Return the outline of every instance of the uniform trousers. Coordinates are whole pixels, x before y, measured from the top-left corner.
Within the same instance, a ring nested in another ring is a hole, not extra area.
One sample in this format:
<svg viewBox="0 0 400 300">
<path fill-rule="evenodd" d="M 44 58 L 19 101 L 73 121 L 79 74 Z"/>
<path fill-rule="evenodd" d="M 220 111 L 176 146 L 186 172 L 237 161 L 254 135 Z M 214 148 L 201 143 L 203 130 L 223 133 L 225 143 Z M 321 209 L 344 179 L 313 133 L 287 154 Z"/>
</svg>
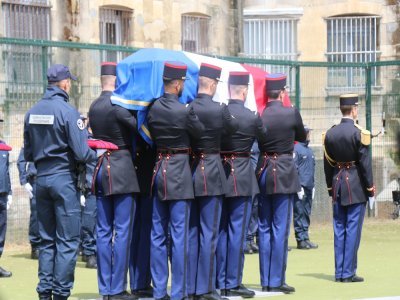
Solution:
<svg viewBox="0 0 400 300">
<path fill-rule="evenodd" d="M 96 255 L 96 232 L 97 206 L 96 199 L 95 195 L 89 194 L 86 198 L 85 206 L 82 209 L 82 220 L 81 239 L 82 253 L 87 256 Z"/>
<path fill-rule="evenodd" d="M 290 230 L 292 206 L 294 194 L 260 194 L 258 199 L 259 201 L 259 252 L 260 268 L 261 286 L 278 287 L 285 283 L 285 275 L 287 262 L 288 246 L 288 239 Z M 260 190 L 266 191 L 265 182 L 265 170 L 261 176 L 260 185 Z"/>
<path fill-rule="evenodd" d="M 39 281 L 37 288 L 38 294 L 52 294 L 64 297 L 68 297 L 73 286 L 74 278 L 74 273 L 80 239 L 81 219 L 81 211 L 79 199 L 79 193 L 76 186 L 76 176 L 70 172 L 37 177 L 36 195 L 39 230 L 41 240 L 39 250 L 39 269 L 38 273 Z"/>
<path fill-rule="evenodd" d="M 148 288 L 151 284 L 150 259 L 150 239 L 152 223 L 152 214 L 153 204 L 150 195 L 140 194 L 136 199 L 136 210 L 132 241 L 130 251 L 130 262 L 129 266 L 130 284 L 131 290 L 139 290 Z"/>
<path fill-rule="evenodd" d="M 135 210 L 134 194 L 123 194 L 104 196 L 101 185 L 102 167 L 100 167 L 96 180 L 97 192 L 97 221 L 96 228 L 97 238 L 96 242 L 97 246 L 97 267 L 99 291 L 101 295 L 113 295 L 118 294 L 126 290 L 130 251 Z"/>
<path fill-rule="evenodd" d="M 196 294 L 199 295 L 212 292 L 216 289 L 216 250 L 218 242 L 219 230 L 221 216 L 223 196 L 205 196 L 203 197 L 196 197 L 195 201 L 197 201 L 199 213 L 199 252 L 197 269 L 196 288 Z"/>
<path fill-rule="evenodd" d="M 217 250 L 217 285 L 219 289 L 232 289 L 241 285 L 244 265 L 244 250 L 246 243 L 246 234 L 247 232 L 252 210 L 252 196 L 244 196 L 242 197 L 228 197 L 224 199 L 220 227 L 220 231 Z"/>
<path fill-rule="evenodd" d="M 171 250 L 171 271 L 172 275 L 171 284 L 171 299 L 175 300 L 180 300 L 187 296 L 186 286 L 187 272 L 188 235 L 190 200 L 170 200 L 160 201 L 156 195 L 153 195 L 153 206 L 151 236 L 150 257 L 150 266 L 154 290 L 153 294 L 154 298 L 161 298 L 167 295 L 167 287 L 169 274 L 167 249 L 168 227 L 170 228 L 171 240 L 172 245 Z M 157 191 L 156 184 L 153 191 Z"/>
<path fill-rule="evenodd" d="M 366 203 L 362 203 L 345 206 L 341 206 L 339 195 L 338 195 L 337 200 L 333 204 L 333 216 L 334 238 L 335 266 L 335 277 L 336 279 L 353 277 L 356 273 L 357 265 L 357 254 L 360 243 L 362 229 L 365 213 Z"/>
<path fill-rule="evenodd" d="M 253 197 L 251 215 L 247 232 L 246 237 L 247 241 L 250 241 L 248 242 L 254 241 L 254 237 L 258 236 L 257 235 L 258 229 L 258 194 Z"/>
<path fill-rule="evenodd" d="M 302 241 L 309 240 L 309 236 L 308 232 L 310 224 L 310 219 L 312 204 L 312 188 L 303 187 L 304 191 L 304 196 L 302 200 L 298 198 L 297 193 L 294 197 L 293 219 L 295 235 L 297 241 Z"/>
<path fill-rule="evenodd" d="M 40 241 L 39 228 L 37 215 L 36 192 L 36 179 L 34 180 L 30 179 L 29 182 L 34 190 L 32 192 L 33 196 L 30 200 L 30 210 L 29 229 L 28 233 L 29 239 L 29 241 L 32 249 L 38 249 L 39 247 Z"/>
<path fill-rule="evenodd" d="M 5 241 L 7 226 L 7 193 L 3 193 L 5 194 L 0 194 L 0 258 L 2 254 L 3 253 Z"/>
</svg>

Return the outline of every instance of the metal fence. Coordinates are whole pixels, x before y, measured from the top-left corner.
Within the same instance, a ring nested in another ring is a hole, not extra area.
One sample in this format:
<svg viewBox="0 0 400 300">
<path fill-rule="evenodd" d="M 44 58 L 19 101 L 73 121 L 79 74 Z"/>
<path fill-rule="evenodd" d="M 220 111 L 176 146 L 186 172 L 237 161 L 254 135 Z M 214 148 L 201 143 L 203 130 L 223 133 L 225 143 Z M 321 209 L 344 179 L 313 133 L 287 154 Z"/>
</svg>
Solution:
<svg viewBox="0 0 400 300">
<path fill-rule="evenodd" d="M 311 145 L 316 157 L 316 195 L 313 205 L 312 222 L 331 222 L 331 203 L 326 190 L 322 159 L 321 134 L 334 124 L 339 122 L 341 117 L 338 102 L 338 95 L 345 92 L 355 92 L 361 95 L 359 114 L 359 124 L 376 134 L 382 129 L 382 115 L 386 116 L 386 134 L 380 134 L 372 140 L 372 152 L 374 176 L 377 189 L 377 207 L 368 215 L 383 218 L 390 218 L 394 210 L 391 191 L 397 188 L 395 179 L 400 176 L 399 161 L 395 153 L 395 135 L 400 129 L 400 61 L 379 62 L 368 64 L 354 63 L 348 64 L 266 60 L 237 57 L 221 57 L 230 60 L 255 65 L 269 71 L 279 69 L 286 70 L 292 76 L 290 92 L 293 103 L 300 109 L 305 124 L 312 128 Z M 12 207 L 8 212 L 8 225 L 7 242 L 13 243 L 28 244 L 29 200 L 24 190 L 20 185 L 16 163 L 20 148 L 23 143 L 22 133 L 24 116 L 27 110 L 40 99 L 46 85 L 46 70 L 51 63 L 60 63 L 68 65 L 73 73 L 79 77 L 78 83 L 74 83 L 70 94 L 72 103 L 81 113 L 86 114 L 91 103 L 100 93 L 99 73 L 103 52 L 115 53 L 117 57 L 125 57 L 138 49 L 116 46 L 61 42 L 0 38 L 0 114 L 5 121 L 0 129 L 0 136 L 14 147 L 10 155 L 11 172 L 14 202 Z M 349 89 L 343 86 L 342 77 L 331 75 L 340 73 L 350 74 L 358 74 L 351 79 L 357 81 L 358 89 Z M 331 71 L 334 69 L 342 70 L 342 72 Z"/>
</svg>

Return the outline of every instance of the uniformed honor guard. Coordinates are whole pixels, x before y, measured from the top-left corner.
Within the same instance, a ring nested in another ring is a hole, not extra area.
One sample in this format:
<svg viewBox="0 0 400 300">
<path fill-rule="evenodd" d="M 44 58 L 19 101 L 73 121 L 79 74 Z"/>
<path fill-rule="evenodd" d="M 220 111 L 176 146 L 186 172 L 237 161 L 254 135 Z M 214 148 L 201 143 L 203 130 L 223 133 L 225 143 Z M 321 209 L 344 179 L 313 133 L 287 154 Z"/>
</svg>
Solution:
<svg viewBox="0 0 400 300">
<path fill-rule="evenodd" d="M 136 154 L 134 161 L 140 189 L 140 193 L 136 199 L 136 210 L 132 241 L 130 251 L 130 260 L 129 269 L 131 293 L 137 297 L 142 298 L 153 298 L 153 289 L 151 285 L 150 258 L 150 238 L 152 222 L 152 215 L 153 205 L 151 197 L 151 184 L 156 155 L 156 149 L 148 144 L 140 135 L 137 135 L 135 144 Z"/>
<path fill-rule="evenodd" d="M 215 259 L 223 196 L 226 191 L 226 178 L 220 157 L 221 137 L 224 130 L 228 135 L 236 130 L 237 124 L 231 115 L 226 105 L 215 102 L 211 99 L 215 94 L 221 74 L 221 68 L 213 65 L 202 63 L 199 70 L 199 82 L 198 97 L 190 104 L 194 111 L 205 127 L 205 133 L 192 139 L 192 148 L 193 154 L 192 169 L 194 182 L 195 202 L 192 203 L 191 214 L 190 234 L 194 235 L 190 239 L 190 249 L 188 287 L 188 295 L 196 294 L 199 299 L 220 299 L 215 287 L 216 275 L 216 268 Z M 199 249 L 196 247 L 199 239 Z"/>
<path fill-rule="evenodd" d="M 2 254 L 4 249 L 7 225 L 7 211 L 10 207 L 12 203 L 12 193 L 10 177 L 9 170 L 9 151 L 11 151 L 11 147 L 7 145 L 4 141 L 0 140 L 0 258 Z M 0 267 L 0 277 L 11 277 L 12 273 Z M 4 122 L 1 119 L 0 122 Z"/>
<path fill-rule="evenodd" d="M 315 193 L 314 172 L 315 174 L 315 158 L 313 150 L 309 147 L 310 137 L 310 127 L 305 126 L 307 137 L 305 142 L 299 142 L 294 145 L 294 160 L 298 171 L 301 187 L 301 191 L 296 194 L 294 199 L 293 218 L 294 229 L 297 245 L 297 249 L 303 249 L 305 250 L 318 248 L 318 245 L 310 241 L 309 236 L 309 230 L 311 213 L 312 203 Z"/>
<path fill-rule="evenodd" d="M 29 229 L 28 233 L 29 237 L 29 241 L 31 246 L 31 259 L 38 259 L 39 255 L 39 246 L 40 242 L 39 227 L 37 217 L 36 192 L 36 183 L 37 171 L 35 166 L 33 162 L 29 162 L 25 160 L 24 155 L 24 148 L 22 147 L 19 154 L 17 162 L 17 166 L 19 174 L 20 183 L 25 189 L 28 195 L 30 203 L 30 210 Z"/>
<path fill-rule="evenodd" d="M 194 198 L 193 183 L 189 163 L 190 136 L 195 137 L 203 134 L 204 128 L 192 108 L 179 102 L 179 97 L 182 93 L 186 76 L 187 66 L 178 62 L 165 62 L 163 74 L 164 88 L 164 95 L 155 101 L 148 111 L 148 123 L 151 135 L 158 152 L 152 182 L 153 210 L 151 236 L 151 271 L 154 289 L 154 299 L 170 299 L 167 293 L 168 273 L 167 238 L 168 234 L 168 223 L 170 227 L 172 244 L 172 260 L 171 269 L 172 273 L 171 288 L 171 298 L 180 300 L 187 296 L 186 284 L 187 274 L 188 232 L 190 200 Z"/>
<path fill-rule="evenodd" d="M 286 284 L 285 276 L 287 261 L 288 241 L 291 219 L 291 215 L 294 195 L 301 190 L 298 174 L 293 159 L 294 140 L 305 142 L 306 134 L 300 114 L 296 108 L 283 106 L 282 100 L 285 94 L 286 74 L 269 74 L 266 78 L 266 89 L 268 100 L 266 107 L 261 116 L 263 123 L 267 130 L 268 140 L 263 143 L 259 143 L 260 153 L 257 170 L 260 189 L 259 204 L 259 249 L 261 283 L 263 291 L 270 291 L 288 293 L 295 292 L 294 288 Z"/>
<path fill-rule="evenodd" d="M 68 103 L 69 99 L 68 93 L 71 87 L 71 80 L 78 79 L 71 74 L 67 66 L 56 64 L 50 67 L 47 72 L 47 78 L 49 83 L 43 98 L 28 111 L 25 117 L 24 138 L 24 156 L 26 160 L 34 162 L 37 169 L 37 184 L 36 195 L 40 238 L 39 263 L 39 283 L 36 289 L 41 300 L 59 300 L 68 298 L 74 281 L 74 272 L 80 239 L 81 219 L 81 212 L 77 184 L 77 164 L 85 164 L 96 159 L 95 154 L 87 145 L 87 136 L 84 130 L 84 125 L 77 110 Z"/>
<path fill-rule="evenodd" d="M 266 136 L 266 131 L 257 112 L 253 112 L 244 107 L 248 92 L 249 72 L 230 72 L 228 81 L 230 97 L 228 105 L 229 110 L 238 125 L 237 131 L 232 134 L 223 134 L 221 148 L 221 155 L 226 173 L 228 187 L 225 194 L 220 229 L 220 237 L 217 252 L 218 269 L 217 282 L 222 296 L 241 296 L 245 298 L 254 297 L 255 293 L 242 285 L 242 278 L 244 262 L 244 250 L 246 242 L 246 234 L 251 215 L 252 197 L 259 193 L 257 181 L 251 162 L 251 148 L 256 138 L 260 142 L 265 142 Z"/>
<path fill-rule="evenodd" d="M 343 116 L 340 123 L 330 129 L 323 135 L 324 153 L 324 169 L 329 195 L 333 199 L 334 246 L 335 258 L 335 278 L 337 282 L 360 282 L 365 280 L 356 275 L 357 265 L 357 257 L 366 205 L 368 199 L 373 205 L 375 189 L 373 183 L 371 160 L 369 149 L 371 135 L 369 131 L 363 129 L 355 123 L 358 113 L 358 94 L 345 94 L 340 97 L 340 109 Z"/>
<path fill-rule="evenodd" d="M 93 102 L 89 110 L 90 125 L 93 133 L 93 138 L 110 142 L 118 146 L 118 150 L 108 150 L 100 155 L 94 174 L 95 181 L 94 188 L 97 199 L 97 222 L 96 226 L 97 240 L 97 266 L 99 293 L 103 295 L 103 299 L 134 299 L 134 296 L 126 292 L 127 282 L 126 278 L 129 264 L 129 251 L 131 243 L 135 209 L 135 194 L 140 192 L 133 160 L 133 143 L 136 133 L 136 119 L 130 111 L 120 106 L 111 104 L 110 98 L 115 87 L 116 75 L 116 64 L 108 62 L 101 65 L 101 79 L 102 91 L 100 97 Z"/>
</svg>

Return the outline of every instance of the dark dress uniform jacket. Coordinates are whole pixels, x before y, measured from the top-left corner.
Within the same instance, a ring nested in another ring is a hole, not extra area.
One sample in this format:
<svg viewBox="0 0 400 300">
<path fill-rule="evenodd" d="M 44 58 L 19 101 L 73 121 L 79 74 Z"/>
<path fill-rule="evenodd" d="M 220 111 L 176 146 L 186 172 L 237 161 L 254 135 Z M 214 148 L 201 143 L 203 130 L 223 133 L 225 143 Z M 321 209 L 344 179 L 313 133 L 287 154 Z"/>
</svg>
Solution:
<svg viewBox="0 0 400 300">
<path fill-rule="evenodd" d="M 194 198 L 193 184 L 191 172 L 189 164 L 189 155 L 186 153 L 182 153 L 182 150 L 188 150 L 190 146 L 190 136 L 195 137 L 200 135 L 204 132 L 204 127 L 194 112 L 192 108 L 179 102 L 177 95 L 165 93 L 162 97 L 155 101 L 148 111 L 148 124 L 152 138 L 156 145 L 159 152 L 164 152 L 164 154 L 158 153 L 154 173 L 158 177 L 152 179 L 153 184 L 157 179 L 157 191 L 159 200 L 182 200 Z"/>
<path fill-rule="evenodd" d="M 67 93 L 56 86 L 49 86 L 46 91 L 42 99 L 28 111 L 25 117 L 24 138 L 24 156 L 26 160 L 34 162 L 37 172 L 37 176 L 45 176 L 64 173 L 76 173 L 78 163 L 87 163 L 96 159 L 95 152 L 90 149 L 87 144 L 87 136 L 84 130 L 84 125 L 77 110 L 68 103 L 69 97 Z"/>
<path fill-rule="evenodd" d="M 224 167 L 228 176 L 228 189 L 226 193 L 226 197 L 253 196 L 259 193 L 259 188 L 250 157 L 253 144 L 256 138 L 259 143 L 266 143 L 266 131 L 258 114 L 251 111 L 244 106 L 244 101 L 241 100 L 229 99 L 228 109 L 238 123 L 238 130 L 231 135 L 224 135 L 222 141 L 221 147 Z"/>
<path fill-rule="evenodd" d="M 260 153 L 257 169 L 258 176 L 262 175 L 262 171 L 266 168 L 266 190 L 261 192 L 267 194 L 290 194 L 298 192 L 301 188 L 296 167 L 293 158 L 294 141 L 304 142 L 306 139 L 306 133 L 301 116 L 297 109 L 293 107 L 284 107 L 281 101 L 269 101 L 261 117 L 263 123 L 267 130 L 267 141 L 263 143 L 259 143 Z"/>
<path fill-rule="evenodd" d="M 199 94 L 197 98 L 191 104 L 196 114 L 205 127 L 204 133 L 200 136 L 193 139 L 192 144 L 193 155 L 192 170 L 195 174 L 194 185 L 195 196 L 214 196 L 226 194 L 226 176 L 221 161 L 220 153 L 221 143 L 221 136 L 224 130 L 227 135 L 233 133 L 237 128 L 237 124 L 236 120 L 232 118 L 230 113 L 226 105 L 217 103 L 213 101 L 211 95 Z"/>
<path fill-rule="evenodd" d="M 352 119 L 343 118 L 340 124 L 333 127 L 327 131 L 324 143 L 325 149 L 324 162 L 324 166 L 326 182 L 330 196 L 332 195 L 334 202 L 340 190 L 340 201 L 343 206 L 359 203 L 366 202 L 369 196 L 373 197 L 373 181 L 371 161 L 368 145 L 361 144 L 361 129 L 357 127 Z M 334 161 L 328 161 L 327 154 L 329 158 Z"/>
<path fill-rule="evenodd" d="M 10 177 L 9 172 L 9 152 L 7 151 L 0 151 L 0 196 L 5 196 L 10 195 L 12 194 Z M 4 144 L 4 142 L 0 140 L 0 144 Z"/>
<path fill-rule="evenodd" d="M 113 105 L 110 100 L 112 92 L 108 91 L 103 91 L 98 99 L 93 102 L 89 111 L 89 119 L 93 134 L 93 138 L 102 140 L 113 143 L 119 147 L 119 150 L 109 151 L 100 156 L 99 161 L 94 174 L 95 178 L 101 164 L 102 168 L 102 185 L 103 191 L 106 196 L 119 194 L 136 193 L 140 191 L 133 160 L 132 147 L 136 132 L 136 119 L 131 112 L 124 108 L 117 105 Z"/>
</svg>

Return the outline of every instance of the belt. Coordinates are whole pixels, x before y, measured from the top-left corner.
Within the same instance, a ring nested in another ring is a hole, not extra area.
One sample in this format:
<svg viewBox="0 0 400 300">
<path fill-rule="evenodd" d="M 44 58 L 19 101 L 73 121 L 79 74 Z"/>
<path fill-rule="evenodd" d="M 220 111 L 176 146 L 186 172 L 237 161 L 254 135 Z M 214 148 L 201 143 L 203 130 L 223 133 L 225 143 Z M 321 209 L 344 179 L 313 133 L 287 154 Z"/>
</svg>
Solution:
<svg viewBox="0 0 400 300">
<path fill-rule="evenodd" d="M 356 166 L 356 165 L 355 161 L 352 161 L 348 162 L 336 162 L 336 165 L 334 165 L 340 169 L 343 168 L 347 168 L 347 169 L 351 167 Z"/>
<path fill-rule="evenodd" d="M 243 157 L 247 158 L 251 156 L 251 152 L 236 152 L 222 151 L 220 155 L 224 157 L 225 158 L 233 157 L 231 158 L 239 157 Z"/>
<path fill-rule="evenodd" d="M 285 152 L 281 153 L 269 152 L 261 152 L 261 156 L 262 154 L 265 158 L 267 157 L 271 157 L 275 159 L 279 157 L 280 156 L 286 155 L 293 156 L 293 152 Z"/>
<path fill-rule="evenodd" d="M 158 149 L 158 154 L 164 155 L 165 154 L 171 154 L 169 155 L 178 154 L 189 154 L 190 149 L 188 148 L 184 149 Z"/>
<path fill-rule="evenodd" d="M 204 150 L 206 151 L 195 151 L 192 153 L 194 157 L 202 157 L 206 155 L 210 155 L 213 154 L 218 155 L 221 153 L 218 151 L 210 151 Z"/>
</svg>

